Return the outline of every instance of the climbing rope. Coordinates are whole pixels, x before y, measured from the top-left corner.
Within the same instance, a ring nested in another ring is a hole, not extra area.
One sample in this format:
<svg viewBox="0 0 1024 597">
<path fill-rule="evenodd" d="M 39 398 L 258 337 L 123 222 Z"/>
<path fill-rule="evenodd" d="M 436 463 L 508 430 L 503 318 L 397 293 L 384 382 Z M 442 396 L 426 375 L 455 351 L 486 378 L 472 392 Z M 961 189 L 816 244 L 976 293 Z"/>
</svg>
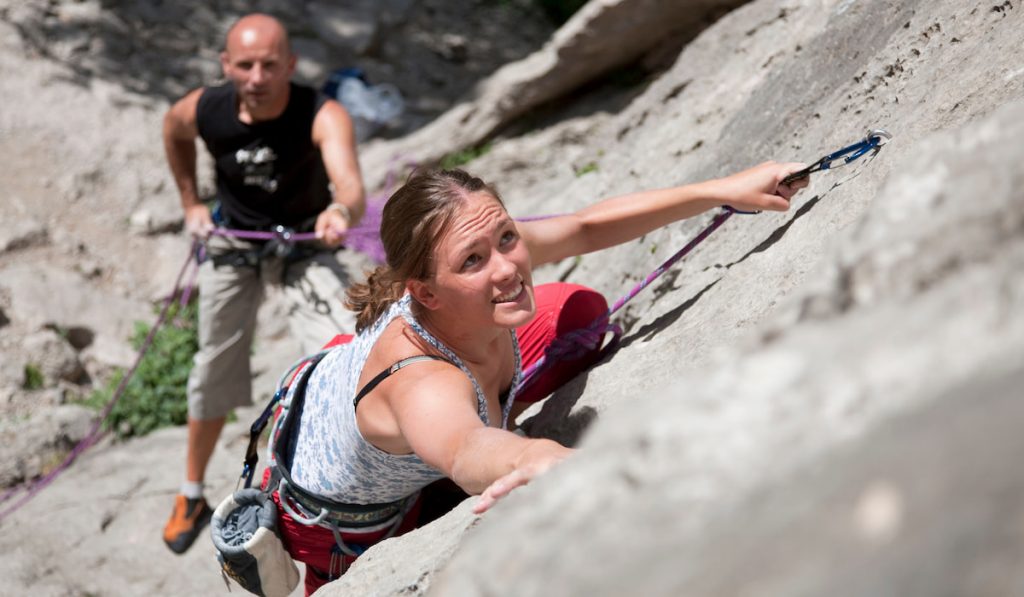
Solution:
<svg viewBox="0 0 1024 597">
<path fill-rule="evenodd" d="M 58 466 L 40 478 L 9 489 L 0 496 L 0 504 L 4 504 L 23 491 L 23 496 L 0 513 L 0 522 L 20 508 L 51 483 L 72 464 L 74 460 L 106 435 L 102 428 L 154 340 L 156 334 L 166 321 L 171 306 L 177 298 L 181 307 L 186 306 L 191 298 L 198 272 L 198 266 L 206 257 L 205 243 L 193 241 L 187 257 L 176 278 L 173 290 L 166 298 L 158 316 L 141 346 L 132 365 L 122 378 L 108 402 L 84 439 L 78 443 Z M 383 252 L 379 239 L 380 208 L 387 197 L 386 190 L 377 196 L 368 198 L 368 212 L 359 225 L 348 230 L 346 236 L 347 243 L 379 262 L 383 261 Z M 288 251 L 295 243 L 314 241 L 318 236 L 314 233 L 300 233 L 283 226 L 277 226 L 268 231 L 254 231 L 219 227 L 212 230 L 211 235 L 257 241 L 276 241 L 282 251 Z"/>
<path fill-rule="evenodd" d="M 8 490 L 0 499 L 0 504 L 5 503 L 23 490 L 24 495 L 5 510 L 0 513 L 0 522 L 9 515 L 21 507 L 51 483 L 65 470 L 70 466 L 75 459 L 89 448 L 100 441 L 107 433 L 102 427 L 120 398 L 147 351 L 152 344 L 158 329 L 165 323 L 172 304 L 181 293 L 183 280 L 187 271 L 195 262 L 193 255 L 196 250 L 196 244 L 194 241 L 189 255 L 176 277 L 174 289 L 165 299 L 157 319 L 142 344 L 132 366 L 122 378 L 110 399 L 84 439 L 79 442 L 58 466 L 39 479 Z"/>
<path fill-rule="evenodd" d="M 689 253 L 718 229 L 734 214 L 752 215 L 760 212 L 739 210 L 725 205 L 721 212 L 717 214 L 707 226 L 682 248 L 670 257 L 612 305 L 605 314 L 598 317 L 586 327 L 555 339 L 542 357 L 525 371 L 516 393 L 522 391 L 537 379 L 540 374 L 559 360 L 571 360 L 599 347 L 602 340 L 607 333 L 613 333 L 612 339 L 602 350 L 602 357 L 615 348 L 622 334 L 622 327 L 610 322 L 611 316 L 623 307 L 652 282 Z M 784 178 L 780 184 L 788 184 L 806 177 L 815 172 L 833 169 L 846 165 L 869 153 L 873 158 L 892 135 L 883 129 L 870 130 L 862 140 L 822 157 L 811 165 Z"/>
<path fill-rule="evenodd" d="M 518 393 L 535 381 L 542 372 L 558 361 L 576 359 L 599 347 L 607 333 L 613 333 L 613 339 L 601 350 L 602 356 L 614 349 L 623 332 L 621 326 L 610 321 L 612 316 L 651 283 L 705 240 L 734 214 L 754 214 L 725 206 L 701 232 L 613 304 L 608 310 L 587 326 L 555 338 L 542 357 L 525 371 L 517 389 Z M 165 300 L 159 316 L 143 342 L 132 366 L 120 381 L 111 398 L 85 438 L 78 443 L 61 464 L 39 479 L 11 489 L 0 496 L 0 504 L 4 504 L 20 492 L 26 492 L 23 496 L 0 514 L 0 522 L 21 507 L 56 479 L 76 458 L 106 435 L 102 428 L 153 341 L 158 330 L 165 322 L 171 306 L 179 296 L 182 307 L 188 303 L 200 262 L 205 258 L 205 246 L 194 241 L 187 257 L 176 278 L 174 288 Z M 781 184 L 788 184 L 816 172 L 833 169 L 848 164 L 870 152 L 872 159 L 892 136 L 886 130 L 870 130 L 864 139 L 823 157 L 804 169 L 787 176 Z M 390 192 L 386 191 L 379 196 L 369 198 L 367 212 L 359 226 L 349 229 L 345 240 L 380 263 L 384 261 L 379 235 L 380 211 Z M 316 233 L 300 233 L 281 225 L 269 231 L 256 231 L 222 228 L 215 228 L 210 234 L 247 240 L 275 241 L 288 248 L 295 243 L 316 240 Z M 186 285 L 181 284 L 192 264 L 196 265 Z M 393 184 L 389 173 L 388 189 Z M 305 361 L 305 356 L 293 368 Z M 274 399 L 279 399 L 280 389 Z"/>
</svg>

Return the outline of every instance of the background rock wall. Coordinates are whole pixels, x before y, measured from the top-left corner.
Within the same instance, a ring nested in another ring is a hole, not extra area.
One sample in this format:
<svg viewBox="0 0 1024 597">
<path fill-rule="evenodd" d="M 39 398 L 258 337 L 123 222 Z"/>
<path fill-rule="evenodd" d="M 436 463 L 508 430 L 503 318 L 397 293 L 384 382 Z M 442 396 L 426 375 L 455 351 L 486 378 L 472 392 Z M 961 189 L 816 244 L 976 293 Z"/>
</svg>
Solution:
<svg viewBox="0 0 1024 597">
<path fill-rule="evenodd" d="M 503 186 L 506 200 L 523 214 L 560 212 L 591 197 L 719 175 L 771 158 L 811 160 L 860 138 L 867 127 L 888 127 L 897 137 L 873 160 L 817 177 L 788 213 L 734 219 L 629 306 L 623 347 L 607 361 L 547 401 L 526 425 L 532 432 L 574 442 L 591 421 L 598 420 L 578 459 L 521 493 L 479 523 L 460 509 L 464 538 L 424 529 L 440 556 L 419 567 L 393 565 L 422 555 L 425 538 L 409 537 L 417 548 L 406 552 L 400 539 L 371 550 L 327 595 L 380 587 L 381 594 L 733 594 L 756 588 L 770 594 L 913 594 L 966 594 L 1013 594 L 1015 574 L 1009 565 L 982 563 L 1015 561 L 1020 535 L 986 541 L 991 530 L 1016 516 L 1011 504 L 983 522 L 967 512 L 932 532 L 917 519 L 937 520 L 961 503 L 973 514 L 1021 488 L 1011 466 L 1009 426 L 988 438 L 983 420 L 966 432 L 979 450 L 999 453 L 976 492 L 955 489 L 974 474 L 974 459 L 933 457 L 924 473 L 899 467 L 901 449 L 950 454 L 941 424 L 926 428 L 900 446 L 872 450 L 874 443 L 899 444 L 899 433 L 972 408 L 957 402 L 985 395 L 1011 409 L 1021 351 L 1019 252 L 1019 105 L 990 117 L 1000 106 L 1022 97 L 1024 73 L 1015 62 L 992 57 L 1020 44 L 1020 5 L 846 2 L 755 2 L 736 10 L 689 44 L 671 69 L 617 116 L 569 121 L 506 143 L 473 167 L 502 182 L 521 174 L 538 183 L 525 193 Z M 569 263 L 547 274 L 594 285 L 611 298 L 619 296 L 697 233 L 707 219 L 666 228 L 634 244 Z M 776 556 L 775 541 L 803 521 L 825 517 L 837 494 L 857 506 L 838 522 L 848 535 L 802 534 Z M 862 470 L 890 459 L 896 463 L 877 488 Z M 951 571 L 915 581 L 917 566 L 937 567 L 942 561 Z M 745 521 L 756 511 L 759 536 L 744 540 Z M 855 581 L 860 566 L 879 565 L 881 573 Z M 757 507 L 762 495 L 778 496 L 772 506 Z M 453 562 L 444 561 L 454 541 L 461 541 Z M 579 176 L 579 166 L 588 162 L 597 169 Z M 800 553 L 822 555 L 801 565 Z M 846 550 L 862 550 L 844 565 Z M 819 482 L 816 473 L 837 471 Z"/>
<path fill-rule="evenodd" d="M 858 139 L 868 127 L 887 127 L 896 137 L 872 160 L 816 177 L 787 213 L 736 217 L 626 307 L 624 343 L 604 362 L 525 416 L 530 432 L 580 444 L 580 454 L 478 519 L 466 503 L 427 528 L 375 547 L 323 594 L 764 594 L 1012 595 L 1020 585 L 1019 476 L 1010 460 L 1021 448 L 1011 425 L 1019 413 L 1022 344 L 1021 125 L 1024 72 L 1015 56 L 1021 46 L 1024 6 L 1017 0 L 968 5 L 957 1 L 755 0 L 725 15 L 689 42 L 666 71 L 636 87 L 600 86 L 493 128 L 462 130 L 442 116 L 431 127 L 438 144 L 493 138 L 492 149 L 466 168 L 497 184 L 514 216 L 566 212 L 603 196 L 719 176 L 767 159 L 809 161 Z M 93 330 L 91 349 L 122 343 L 124 327 L 168 286 L 184 248 L 176 202 L 159 148 L 159 121 L 170 97 L 215 71 L 216 38 L 240 8 L 231 2 L 191 6 L 192 28 L 146 2 L 111 11 L 107 3 L 0 3 L 0 158 L 15 175 L 4 178 L 0 273 L 0 342 L 8 379 L 17 377 L 22 346 L 48 346 L 47 323 Z M 209 545 L 175 558 L 157 539 L 181 474 L 185 430 L 168 429 L 139 440 L 95 448 L 2 527 L 0 574 L 12 595 L 214 594 L 224 591 Z M 455 13 L 474 30 L 491 3 L 457 14 L 439 2 L 389 2 L 380 14 L 310 2 L 285 10 L 307 48 L 341 46 L 370 66 L 378 56 L 427 56 L 416 77 L 442 76 L 456 92 L 413 110 L 425 121 L 456 103 L 484 115 L 505 97 L 471 93 L 480 76 L 507 60 L 551 58 L 580 23 L 629 4 L 594 1 L 543 49 L 527 23 L 521 41 L 483 34 L 466 41 L 439 34 Z M 565 279 L 594 286 L 614 301 L 692 237 L 711 216 L 667 227 L 629 245 L 543 269 L 538 280 Z M 2 445 L 30 436 L 17 427 L 61 429 L 30 440 L 34 447 L 82 432 L 51 407 L 27 419 L 40 395 L 8 389 Z M 226 430 L 209 475 L 211 497 L 233 490 L 250 411 Z M 257 386 L 268 389 L 293 348 L 275 320 L 272 301 L 263 315 Z M 362 150 L 368 180 L 383 180 L 388 165 L 416 142 L 408 138 L 370 142 Z M 74 391 L 75 361 L 94 362 L 77 350 L 73 358 L 50 362 L 49 405 Z M 456 77 L 460 48 L 487 48 L 489 43 L 517 49 Z M 140 68 L 114 68 L 133 55 L 180 57 L 143 82 Z M 374 33 L 402 26 L 410 52 L 374 48 Z M 7 479 L 46 468 L 19 452 L 0 461 L 22 463 Z M 337 64 L 329 52 L 302 68 L 312 74 Z M 649 11 L 674 11 L 679 4 L 637 2 Z M 91 310 L 71 301 L 87 299 L 109 308 Z M 57 306 L 34 320 L 33 311 L 49 301 Z M 78 313 L 111 319 L 86 325 Z M 102 362 L 126 359 L 111 347 Z"/>
</svg>

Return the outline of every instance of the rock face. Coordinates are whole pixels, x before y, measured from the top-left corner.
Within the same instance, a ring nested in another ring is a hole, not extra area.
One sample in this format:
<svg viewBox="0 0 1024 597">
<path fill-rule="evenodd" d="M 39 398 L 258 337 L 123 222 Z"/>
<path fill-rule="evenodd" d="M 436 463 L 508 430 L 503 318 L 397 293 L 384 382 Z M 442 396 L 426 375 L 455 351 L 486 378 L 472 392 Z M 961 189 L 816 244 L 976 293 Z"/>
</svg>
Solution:
<svg viewBox="0 0 1024 597">
<path fill-rule="evenodd" d="M 939 517 L 963 499 L 974 513 L 1005 491 L 1020 494 L 1010 459 L 1016 441 L 1005 435 L 987 438 L 982 420 L 961 432 L 1002 458 L 989 469 L 1003 475 L 967 494 L 955 491 L 962 479 L 974 478 L 969 459 L 941 460 L 926 472 L 881 480 L 881 499 L 868 481 L 879 456 L 857 456 L 877 440 L 913 455 L 944 439 L 942 426 L 922 431 L 900 446 L 899 432 L 973 407 L 956 402 L 981 392 L 1010 410 L 1024 335 L 1020 316 L 1020 185 L 1020 104 L 983 119 L 1004 104 L 1024 96 L 1020 69 L 982 56 L 984 47 L 1007 50 L 1019 41 L 1020 6 L 966 7 L 954 2 L 919 4 L 754 2 L 727 16 L 687 47 L 673 68 L 622 113 L 591 126 L 579 154 L 595 160 L 597 171 L 577 176 L 558 156 L 561 146 L 529 153 L 520 170 L 555 190 L 554 196 L 505 190 L 505 200 L 525 214 L 564 211 L 595 196 L 719 175 L 769 157 L 813 159 L 857 139 L 866 127 L 888 126 L 897 138 L 873 160 L 817 177 L 788 214 L 736 218 L 627 308 L 624 344 L 610 359 L 547 401 L 526 425 L 533 432 L 571 441 L 579 437 L 579 424 L 598 419 L 578 458 L 510 499 L 461 538 L 423 528 L 439 557 L 382 576 L 384 562 L 420 561 L 425 538 L 399 539 L 375 548 L 325 595 L 378 591 L 382 594 L 726 594 L 769 585 L 769 594 L 876 594 L 879 586 L 907 587 L 898 594 L 931 595 L 933 584 L 910 582 L 917 562 L 942 561 L 962 545 L 980 546 L 940 579 L 975 577 L 984 557 L 1009 558 L 1020 542 L 984 541 L 1000 520 L 1016 520 L 1012 506 L 974 527 L 955 517 L 932 538 L 925 527 L 871 522 L 895 500 L 905 516 Z M 756 511 L 759 537 L 785 537 L 788 521 L 805 525 L 826 515 L 839 485 L 865 500 L 866 533 L 893 534 L 885 549 L 861 557 L 878 563 L 904 546 L 914 554 L 871 581 L 845 582 L 858 568 L 840 564 L 845 545 L 819 533 L 792 547 L 793 554 L 824 553 L 804 568 L 798 556 L 779 555 L 779 569 L 748 567 L 775 552 L 774 541 L 747 542 L 739 525 Z M 694 235 L 704 220 L 662 230 L 638 243 L 579 260 L 568 279 L 590 284 L 616 298 Z M 535 138 L 517 139 L 473 167 L 497 179 L 518 144 L 536 149 L 581 125 L 564 124 Z M 976 581 L 983 586 L 1013 586 L 1014 572 L 1005 566 Z M 778 497 L 772 504 L 807 503 L 798 511 L 754 507 L 765 493 Z M 935 505 L 909 486 L 947 488 Z M 839 470 L 819 485 L 808 485 L 821 470 Z M 452 541 L 461 543 L 452 562 L 443 561 Z M 713 559 L 703 552 L 709 541 L 719 546 Z"/>
<path fill-rule="evenodd" d="M 274 14 L 290 29 L 293 46 L 300 59 L 297 69 L 298 78 L 319 86 L 332 68 L 360 67 L 374 83 L 389 82 L 398 86 L 407 100 L 407 114 L 394 132 L 413 130 L 442 111 L 465 91 L 466 86 L 506 63 L 530 54 L 551 32 L 551 26 L 531 1 L 519 0 L 504 2 L 474 2 L 471 9 L 441 0 L 358 0 L 341 3 L 310 0 L 267 0 L 244 6 L 225 0 L 183 0 L 170 5 L 160 1 L 114 2 L 60 0 L 19 2 L 0 0 L 5 20 L 16 26 L 29 51 L 68 64 L 80 78 L 111 80 L 124 89 L 169 100 L 221 76 L 218 58 L 226 31 L 239 16 L 249 10 Z"/>
<path fill-rule="evenodd" d="M 727 14 L 687 44 L 671 67 L 624 105 L 599 100 L 554 111 L 538 128 L 510 134 L 466 168 L 497 184 L 514 216 L 567 212 L 604 196 L 719 176 L 767 159 L 809 161 L 859 139 L 867 128 L 887 127 L 896 137 L 874 157 L 816 176 L 787 213 L 737 216 L 617 314 L 627 330 L 617 352 L 524 416 L 528 431 L 579 445 L 578 455 L 478 518 L 465 503 L 430 526 L 374 547 L 321 595 L 882 595 L 1012 595 L 1020 585 L 1022 487 L 1019 469 L 1024 305 L 1024 74 L 1015 58 L 1022 41 L 1024 6 L 1017 0 L 972 5 L 954 0 L 755 0 Z M 179 479 L 185 430 L 169 429 L 125 444 L 97 446 L 19 512 L 0 521 L 0 575 L 11 594 L 210 594 L 224 590 L 208 543 L 176 558 L 157 539 Z M 15 212 L 47 227 L 47 242 L 1 253 L 0 308 L 9 323 L 0 328 L 0 345 L 22 324 L 31 277 L 14 262 L 40 254 L 74 255 L 87 265 L 74 289 L 102 282 L 116 289 L 118 269 L 93 245 L 90 227 L 54 226 L 25 201 Z M 540 281 L 560 278 L 593 286 L 614 301 L 688 241 L 708 222 L 710 215 L 666 227 L 634 243 L 537 272 Z M 227 428 L 208 477 L 211 500 L 234 489 L 251 409 Z M 80 170 L 53 189 L 80 215 L 94 198 L 73 189 L 125 188 L 125 179 L 101 168 Z M 127 106 L 119 117 L 157 129 L 160 111 Z M 0 156 L 25 165 L 50 150 L 38 143 L 19 155 L 0 144 Z M 588 19 L 626 3 L 593 1 L 575 20 Z M 138 144 L 140 169 L 159 164 L 159 155 Z M 456 58 L 464 41 L 448 37 L 436 46 Z M 369 177 L 384 177 L 384 157 L 364 163 Z M 363 52 L 373 54 L 372 34 L 352 30 L 351 37 L 368 40 Z M 135 204 L 117 211 L 126 232 Z M 10 74 L 16 61 L 6 49 L 0 64 Z M 2 129 L 22 131 L 1 111 Z M 135 247 L 161 239 L 137 235 Z M 42 76 L 51 91 L 68 89 Z M 548 47 L 566 43 L 567 28 Z M 272 358 L 256 367 L 275 370 Z"/>
<path fill-rule="evenodd" d="M 546 102 L 557 99 L 606 72 L 630 63 L 670 39 L 680 36 L 693 37 L 717 16 L 741 4 L 747 0 L 706 0 L 686 2 L 666 2 L 659 0 L 595 0 L 585 4 L 540 50 L 519 61 L 506 65 L 476 87 L 473 93 L 462 97 L 458 104 L 418 131 L 399 140 L 369 146 L 363 158 L 375 170 L 380 170 L 397 157 L 410 156 L 421 162 L 436 161 L 446 154 L 478 144 L 515 120 Z"/>
<path fill-rule="evenodd" d="M 1017 315 L 1024 304 L 1024 170 L 1012 165 L 1023 157 L 1024 103 L 1019 102 L 968 129 L 927 139 L 916 146 L 858 221 L 846 229 L 809 278 L 760 330 L 760 338 L 645 396 L 609 407 L 582 445 L 579 458 L 509 501 L 506 510 L 482 521 L 432 587 L 432 594 L 722 595 L 758 590 L 766 595 L 881 594 L 884 587 L 901 587 L 900 595 L 934 595 L 939 587 L 993 586 L 1019 578 L 1019 572 L 1005 566 L 986 572 L 983 561 L 1011 556 L 1024 545 L 1018 535 L 989 543 L 992 533 L 1020 514 L 1017 505 L 1000 505 L 1000 494 L 1024 496 L 1024 484 L 1012 469 L 1020 435 L 1000 420 L 1020 410 L 1024 317 Z M 532 548 L 504 539 L 525 534 Z M 922 580 L 921 565 L 943 571 Z M 866 578 L 861 571 L 873 563 L 880 567 Z"/>
</svg>

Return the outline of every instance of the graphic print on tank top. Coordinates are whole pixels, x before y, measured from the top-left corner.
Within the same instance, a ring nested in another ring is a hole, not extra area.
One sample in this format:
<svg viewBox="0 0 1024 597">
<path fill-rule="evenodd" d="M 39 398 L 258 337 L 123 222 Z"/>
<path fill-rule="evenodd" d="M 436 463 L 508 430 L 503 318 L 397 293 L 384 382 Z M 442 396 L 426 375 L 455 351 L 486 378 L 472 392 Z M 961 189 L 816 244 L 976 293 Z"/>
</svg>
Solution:
<svg viewBox="0 0 1024 597">
<path fill-rule="evenodd" d="M 245 186 L 257 187 L 269 193 L 276 192 L 278 185 L 278 180 L 276 172 L 275 163 L 278 157 L 270 146 L 262 145 L 262 141 L 256 141 L 248 146 L 235 151 L 234 158 L 242 174 L 242 181 Z"/>
</svg>

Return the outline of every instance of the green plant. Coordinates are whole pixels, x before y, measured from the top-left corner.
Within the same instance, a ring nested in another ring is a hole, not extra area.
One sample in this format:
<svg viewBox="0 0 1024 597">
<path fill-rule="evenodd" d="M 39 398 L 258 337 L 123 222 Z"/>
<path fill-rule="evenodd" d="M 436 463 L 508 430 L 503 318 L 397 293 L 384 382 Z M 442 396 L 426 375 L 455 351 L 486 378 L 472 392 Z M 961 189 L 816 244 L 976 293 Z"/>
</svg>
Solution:
<svg viewBox="0 0 1024 597">
<path fill-rule="evenodd" d="M 481 145 L 464 149 L 453 153 L 448 154 L 441 158 L 439 166 L 446 170 L 460 167 L 484 155 L 490 151 L 492 146 L 490 141 Z"/>
<path fill-rule="evenodd" d="M 578 168 L 574 168 L 575 176 L 580 177 L 591 172 L 596 172 L 599 168 L 597 162 L 592 161 Z"/>
<path fill-rule="evenodd" d="M 37 365 L 33 363 L 28 363 L 24 365 L 23 374 L 23 379 L 22 388 L 26 390 L 36 390 L 42 388 L 44 384 L 44 377 L 41 371 Z"/>
<path fill-rule="evenodd" d="M 186 385 L 194 354 L 198 349 L 196 308 L 189 306 L 179 312 L 177 307 L 172 307 L 168 314 L 169 323 L 160 328 L 107 419 L 105 426 L 119 437 L 141 436 L 161 427 L 184 424 L 187 419 Z M 99 410 L 108 404 L 126 372 L 118 369 L 103 388 L 95 390 L 84 403 Z M 131 343 L 140 350 L 150 330 L 148 323 L 136 322 Z"/>
</svg>

